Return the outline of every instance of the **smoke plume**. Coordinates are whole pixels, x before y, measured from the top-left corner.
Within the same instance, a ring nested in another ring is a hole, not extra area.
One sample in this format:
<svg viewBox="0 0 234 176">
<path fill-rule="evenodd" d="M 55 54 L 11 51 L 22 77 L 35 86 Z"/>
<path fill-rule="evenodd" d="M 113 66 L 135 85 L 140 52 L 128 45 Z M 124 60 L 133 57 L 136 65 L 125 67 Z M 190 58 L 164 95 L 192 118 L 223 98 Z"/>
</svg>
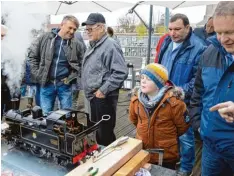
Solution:
<svg viewBox="0 0 234 176">
<path fill-rule="evenodd" d="M 1 43 L 2 44 L 1 49 L 2 47 L 1 58 L 1 63 L 4 75 L 7 75 L 7 83 L 12 93 L 17 89 L 15 88 L 20 88 L 21 83 L 25 70 L 25 62 L 27 54 L 27 50 L 34 39 L 32 34 L 32 30 L 38 30 L 42 29 L 42 24 L 45 24 L 46 20 L 46 15 L 38 15 L 27 13 L 27 9 L 22 2 L 9 2 L 4 1 L 6 2 L 2 2 L 2 13 L 1 15 L 6 17 L 5 21 L 8 28 L 7 33 Z"/>
</svg>

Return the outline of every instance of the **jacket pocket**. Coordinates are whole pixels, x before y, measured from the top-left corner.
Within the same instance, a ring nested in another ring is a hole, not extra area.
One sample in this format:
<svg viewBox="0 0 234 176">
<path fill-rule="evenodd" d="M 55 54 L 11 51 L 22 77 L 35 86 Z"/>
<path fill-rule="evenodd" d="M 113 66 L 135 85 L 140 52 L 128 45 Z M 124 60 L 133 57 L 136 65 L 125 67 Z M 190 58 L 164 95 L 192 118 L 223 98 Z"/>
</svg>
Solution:
<svg viewBox="0 0 234 176">
<path fill-rule="evenodd" d="M 157 143 L 159 148 L 165 149 L 164 150 L 164 155 L 163 159 L 166 161 L 177 160 L 179 158 L 179 154 L 178 143 L 177 139 L 168 139 L 170 140 L 166 140 L 158 141 Z"/>
</svg>

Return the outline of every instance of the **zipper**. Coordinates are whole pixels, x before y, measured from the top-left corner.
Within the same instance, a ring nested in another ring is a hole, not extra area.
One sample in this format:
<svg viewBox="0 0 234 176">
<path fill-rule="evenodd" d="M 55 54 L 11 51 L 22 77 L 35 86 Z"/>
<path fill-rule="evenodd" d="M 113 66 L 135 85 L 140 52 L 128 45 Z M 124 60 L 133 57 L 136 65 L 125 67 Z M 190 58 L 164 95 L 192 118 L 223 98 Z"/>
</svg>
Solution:
<svg viewBox="0 0 234 176">
<path fill-rule="evenodd" d="M 56 62 L 55 73 L 54 85 L 56 86 L 56 75 L 58 64 L 61 51 L 62 43 L 63 43 L 63 39 L 62 38 L 60 45 L 58 57 Z"/>
<path fill-rule="evenodd" d="M 164 103 L 164 102 L 160 103 L 159 103 L 158 107 L 155 109 L 151 116 L 151 118 L 149 115 L 147 111 L 145 110 L 149 120 L 148 127 L 148 141 L 149 139 L 148 144 L 150 141 L 150 126 L 151 120 L 153 116 L 156 112 L 157 111 L 159 110 Z M 157 115 L 155 118 L 155 122 L 158 118 L 158 117 Z M 153 140 L 153 146 L 154 144 L 154 138 Z"/>
<path fill-rule="evenodd" d="M 227 97 L 231 89 L 233 81 L 233 78 L 228 84 L 227 90 L 226 93 L 226 97 Z"/>
</svg>

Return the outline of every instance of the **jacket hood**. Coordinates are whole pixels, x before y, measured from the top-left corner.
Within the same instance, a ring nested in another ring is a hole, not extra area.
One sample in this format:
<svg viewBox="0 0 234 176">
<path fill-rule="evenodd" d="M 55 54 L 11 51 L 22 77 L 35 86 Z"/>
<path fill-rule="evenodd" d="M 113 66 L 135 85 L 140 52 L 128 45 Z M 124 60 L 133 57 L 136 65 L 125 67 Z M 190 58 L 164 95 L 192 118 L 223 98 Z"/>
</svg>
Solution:
<svg viewBox="0 0 234 176">
<path fill-rule="evenodd" d="M 58 35 L 58 32 L 61 30 L 58 28 L 52 28 L 51 31 L 53 34 Z"/>
<path fill-rule="evenodd" d="M 184 100 L 185 98 L 185 94 L 182 88 L 180 87 L 174 86 L 170 86 L 167 85 L 163 87 L 167 87 L 168 90 L 165 95 L 166 95 L 166 98 L 173 97 L 173 96 L 179 99 Z M 140 86 L 137 86 L 133 88 L 131 92 L 131 95 L 134 96 L 138 97 L 138 92 L 140 88 Z M 165 96 L 164 97 L 165 99 Z"/>
<path fill-rule="evenodd" d="M 220 51 L 218 52 L 221 52 L 224 56 L 225 54 L 225 56 L 229 54 L 221 44 L 218 40 L 217 37 L 217 35 L 215 35 L 213 36 L 208 38 L 207 40 L 212 44 L 214 44 L 212 45 Z"/>
</svg>

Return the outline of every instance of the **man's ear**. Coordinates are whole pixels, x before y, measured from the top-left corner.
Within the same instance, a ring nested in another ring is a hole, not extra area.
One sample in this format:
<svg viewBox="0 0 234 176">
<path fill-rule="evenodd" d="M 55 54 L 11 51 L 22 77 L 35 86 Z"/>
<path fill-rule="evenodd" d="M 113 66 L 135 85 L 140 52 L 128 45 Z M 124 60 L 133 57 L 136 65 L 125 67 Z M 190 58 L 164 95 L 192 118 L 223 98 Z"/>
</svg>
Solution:
<svg viewBox="0 0 234 176">
<path fill-rule="evenodd" d="M 62 22 L 59 27 L 61 29 L 64 24 L 64 22 Z"/>
<path fill-rule="evenodd" d="M 186 27 L 186 28 L 189 32 L 190 27 L 189 23 Z"/>
</svg>

